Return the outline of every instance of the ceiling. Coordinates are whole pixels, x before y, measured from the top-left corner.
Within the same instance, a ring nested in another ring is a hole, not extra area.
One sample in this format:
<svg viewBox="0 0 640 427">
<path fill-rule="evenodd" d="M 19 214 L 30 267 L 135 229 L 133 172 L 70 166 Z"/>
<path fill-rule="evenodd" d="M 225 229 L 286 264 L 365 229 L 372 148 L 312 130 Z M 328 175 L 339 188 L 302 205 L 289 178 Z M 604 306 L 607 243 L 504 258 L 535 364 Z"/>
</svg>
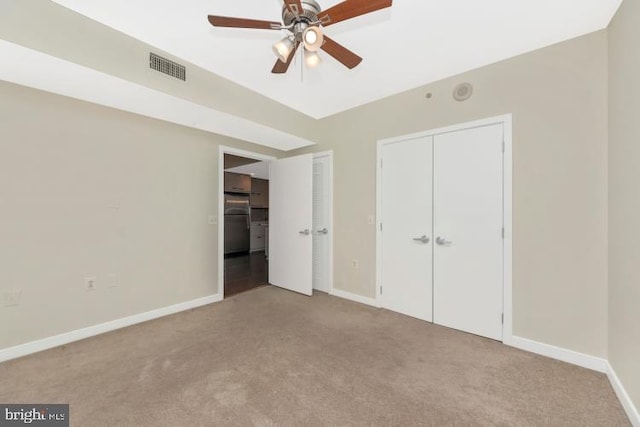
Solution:
<svg viewBox="0 0 640 427">
<path fill-rule="evenodd" d="M 276 61 L 270 46 L 285 35 L 282 31 L 214 28 L 207 22 L 206 15 L 211 14 L 269 20 L 279 20 L 282 0 L 155 0 L 53 0 L 58 3 L 122 32 L 264 95 L 314 118 L 321 118 L 419 86 L 552 44 L 605 28 L 623 0 L 395 0 L 394 7 L 327 27 L 326 34 L 364 58 L 362 65 L 350 71 L 321 51 L 324 62 L 316 69 L 303 69 L 299 57 L 286 75 L 273 75 L 270 71 Z M 325 10 L 341 0 L 318 0 Z"/>
<path fill-rule="evenodd" d="M 251 175 L 253 177 L 268 180 L 270 171 L 269 162 L 265 161 L 253 163 L 235 167 L 233 168 L 225 169 L 225 171 Z"/>
</svg>

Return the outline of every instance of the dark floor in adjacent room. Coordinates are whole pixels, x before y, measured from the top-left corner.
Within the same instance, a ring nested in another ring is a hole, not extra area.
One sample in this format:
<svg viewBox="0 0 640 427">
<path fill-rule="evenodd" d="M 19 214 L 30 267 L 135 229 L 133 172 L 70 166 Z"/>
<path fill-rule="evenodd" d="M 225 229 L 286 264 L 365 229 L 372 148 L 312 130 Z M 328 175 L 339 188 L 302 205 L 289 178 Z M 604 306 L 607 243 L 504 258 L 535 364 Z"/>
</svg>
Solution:
<svg viewBox="0 0 640 427">
<path fill-rule="evenodd" d="M 268 284 L 268 261 L 263 250 L 251 253 L 233 254 L 225 255 L 224 264 L 224 295 L 227 297 Z"/>
<path fill-rule="evenodd" d="M 373 308 L 324 294 L 307 297 L 266 285 L 218 303 L 126 328 L 13 361 L 0 364 L 0 403 L 70 403 L 71 426 L 359 426 L 629 426 L 630 424 L 605 375 L 509 347 L 498 342 L 445 328 L 381 309 Z"/>
</svg>

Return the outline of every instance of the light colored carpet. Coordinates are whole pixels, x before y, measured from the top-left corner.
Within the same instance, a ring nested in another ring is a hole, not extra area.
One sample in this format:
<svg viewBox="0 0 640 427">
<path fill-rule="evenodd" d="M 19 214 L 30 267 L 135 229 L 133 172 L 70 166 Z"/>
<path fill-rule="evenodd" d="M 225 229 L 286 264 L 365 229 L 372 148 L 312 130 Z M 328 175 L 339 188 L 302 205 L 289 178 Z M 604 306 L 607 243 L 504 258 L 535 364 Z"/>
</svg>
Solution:
<svg viewBox="0 0 640 427">
<path fill-rule="evenodd" d="M 141 426 L 256 425 L 323 426 L 363 425 L 376 426 L 466 426 L 487 425 L 522 426 L 626 426 L 630 424 L 604 375 L 507 347 L 499 343 L 322 294 L 309 298 L 267 286 L 215 304 L 120 330 L 0 365 L 0 403 L 70 403 L 72 426 Z"/>
</svg>

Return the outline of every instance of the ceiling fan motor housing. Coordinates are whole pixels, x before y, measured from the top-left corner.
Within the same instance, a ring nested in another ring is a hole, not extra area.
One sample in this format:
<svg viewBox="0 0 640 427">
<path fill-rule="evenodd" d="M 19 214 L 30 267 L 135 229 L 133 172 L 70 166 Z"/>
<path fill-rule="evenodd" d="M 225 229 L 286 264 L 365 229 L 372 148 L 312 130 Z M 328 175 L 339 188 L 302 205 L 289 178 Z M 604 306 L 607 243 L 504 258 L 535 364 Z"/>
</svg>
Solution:
<svg viewBox="0 0 640 427">
<path fill-rule="evenodd" d="M 283 6 L 282 15 L 282 19 L 285 26 L 290 26 L 293 24 L 306 24 L 303 29 L 307 27 L 312 23 L 319 21 L 317 14 L 321 12 L 320 4 L 313 0 L 301 0 L 303 10 L 297 15 L 293 13 L 286 6 Z"/>
<path fill-rule="evenodd" d="M 292 31 L 297 42 L 303 42 L 303 38 L 304 32 L 309 26 L 309 24 L 305 22 L 299 22 L 294 25 L 294 27 L 289 31 Z"/>
<path fill-rule="evenodd" d="M 282 0 L 283 4 L 282 15 L 282 23 L 271 21 L 213 15 L 208 15 L 209 24 L 218 27 L 251 28 L 269 30 L 286 30 L 291 33 L 275 44 L 273 48 L 278 59 L 272 70 L 274 74 L 284 74 L 291 64 L 292 55 L 302 44 L 307 59 L 317 56 L 316 51 L 320 49 L 348 68 L 353 69 L 362 62 L 362 58 L 337 42 L 324 35 L 322 29 L 327 26 L 392 6 L 393 0 L 344 0 L 325 10 L 314 0 Z"/>
</svg>

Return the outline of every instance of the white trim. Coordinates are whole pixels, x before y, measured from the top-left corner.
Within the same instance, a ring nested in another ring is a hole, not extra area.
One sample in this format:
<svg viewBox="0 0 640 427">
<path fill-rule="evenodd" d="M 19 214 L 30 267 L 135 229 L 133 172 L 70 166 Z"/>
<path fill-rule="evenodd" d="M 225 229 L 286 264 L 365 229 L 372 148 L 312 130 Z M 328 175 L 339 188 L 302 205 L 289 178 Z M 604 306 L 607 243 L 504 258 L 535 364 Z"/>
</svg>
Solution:
<svg viewBox="0 0 640 427">
<path fill-rule="evenodd" d="M 492 117 L 443 127 L 395 137 L 383 139 L 378 141 L 378 146 L 410 140 L 423 138 L 448 133 L 469 129 L 503 123 L 512 120 L 512 113 Z"/>
<path fill-rule="evenodd" d="M 513 121 L 512 114 L 502 116 L 505 148 L 503 158 L 503 224 L 505 233 L 503 245 L 503 311 L 504 315 L 503 332 L 503 343 L 507 345 L 511 344 L 513 333 L 513 233 Z"/>
<path fill-rule="evenodd" d="M 262 161 L 271 161 L 277 159 L 272 156 L 257 153 L 228 146 L 220 145 L 219 148 L 218 175 L 218 263 L 218 293 L 224 300 L 224 154 L 230 154 L 234 155 Z"/>
<path fill-rule="evenodd" d="M 149 117 L 270 147 L 286 151 L 307 146 L 316 145 L 313 141 L 237 116 L 202 105 L 71 62 L 0 39 L 0 79 L 17 84 Z"/>
<path fill-rule="evenodd" d="M 268 155 L 258 153 L 233 147 L 221 145 L 219 146 L 220 152 L 224 151 L 224 153 L 252 159 L 264 161 L 268 161 L 275 160 L 276 157 Z"/>
<path fill-rule="evenodd" d="M 409 140 L 435 136 L 440 134 L 503 123 L 505 148 L 503 168 L 503 183 L 504 187 L 503 202 L 503 218 L 505 230 L 503 262 L 503 309 L 504 313 L 503 336 L 503 344 L 511 345 L 512 339 L 513 316 L 512 293 L 512 262 L 513 240 L 512 205 L 513 194 L 512 153 L 513 138 L 512 131 L 512 113 L 499 116 L 402 136 L 380 140 L 377 144 L 376 187 L 376 214 L 377 218 L 376 227 L 376 300 L 378 305 L 383 306 L 380 290 L 382 277 L 382 233 L 379 225 L 383 223 L 382 212 L 382 169 L 381 165 L 383 146 Z"/>
<path fill-rule="evenodd" d="M 334 288 L 330 293 L 330 295 L 344 299 L 363 304 L 378 308 L 377 300 L 374 298 L 365 297 L 363 296 L 340 290 Z"/>
<path fill-rule="evenodd" d="M 640 427 L 640 413 L 636 407 L 610 363 L 611 362 L 607 362 L 607 368 L 606 373 L 613 388 L 625 411 L 631 422 L 634 427 Z"/>
<path fill-rule="evenodd" d="M 633 402 L 609 361 L 605 359 L 547 344 L 516 336 L 512 336 L 510 346 L 547 357 L 606 374 L 617 397 L 621 403 L 626 413 L 634 427 L 640 427 L 640 413 Z"/>
<path fill-rule="evenodd" d="M 7 348 L 0 350 L 0 362 L 2 362 L 21 357 L 60 346 L 91 337 L 151 320 L 217 302 L 221 300 L 219 293 L 211 296 L 204 297 L 169 306 L 138 314 L 100 324 L 34 341 L 16 346 Z"/>
<path fill-rule="evenodd" d="M 328 166 L 329 166 L 328 174 L 329 188 L 329 200 L 327 201 L 329 214 L 328 226 L 329 232 L 328 239 L 329 237 L 329 250 L 328 269 L 329 295 L 334 291 L 334 276 L 333 278 L 334 270 L 334 215 L 333 211 L 334 199 L 334 186 L 333 163 L 333 150 L 326 151 L 312 154 L 314 159 L 318 158 L 327 157 L 329 158 Z"/>
<path fill-rule="evenodd" d="M 376 217 L 375 226 L 376 240 L 375 289 L 375 295 L 376 305 L 383 307 L 384 305 L 382 301 L 380 290 L 382 286 L 382 235 L 381 231 L 382 223 L 382 171 L 383 147 L 386 143 L 383 141 L 378 141 L 377 145 L 376 162 Z"/>
<path fill-rule="evenodd" d="M 603 373 L 607 372 L 607 360 L 602 358 L 597 357 L 555 346 L 516 336 L 513 335 L 510 346 L 571 364 Z"/>
</svg>

